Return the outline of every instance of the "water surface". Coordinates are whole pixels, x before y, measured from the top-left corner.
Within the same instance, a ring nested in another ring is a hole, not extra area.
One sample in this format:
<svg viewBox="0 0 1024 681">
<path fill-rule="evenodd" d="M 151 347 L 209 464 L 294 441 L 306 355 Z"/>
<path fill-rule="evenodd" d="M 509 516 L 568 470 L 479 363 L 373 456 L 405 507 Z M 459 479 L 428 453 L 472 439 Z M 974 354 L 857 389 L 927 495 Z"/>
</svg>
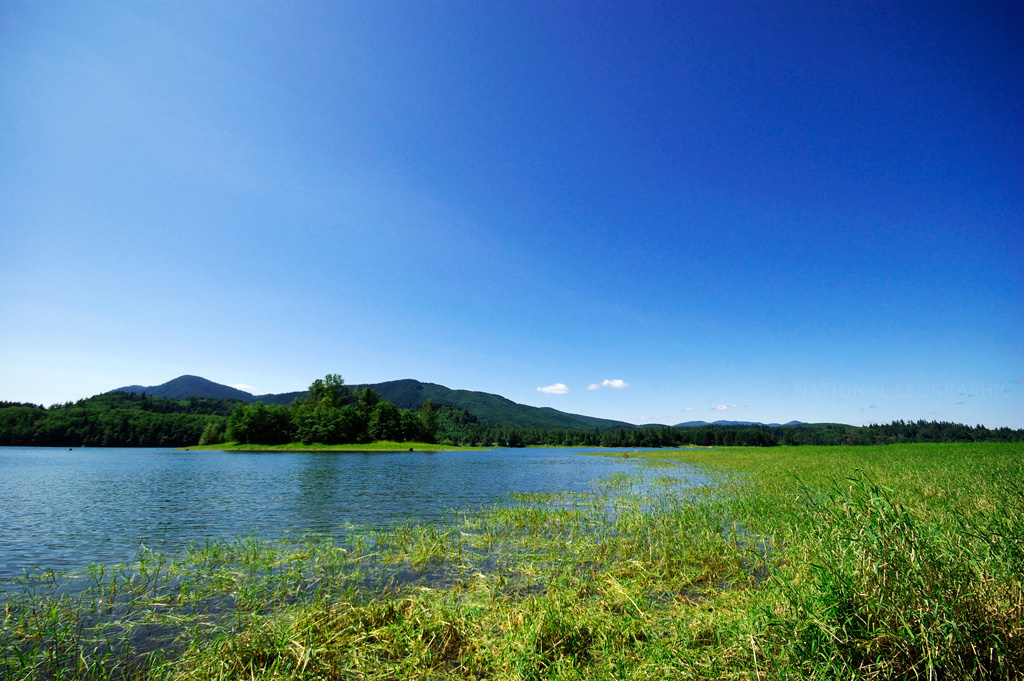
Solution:
<svg viewBox="0 0 1024 681">
<path fill-rule="evenodd" d="M 171 552 L 208 539 L 224 539 L 255 533 L 269 540 L 312 532 L 342 535 L 348 527 L 381 528 L 408 521 L 436 521 L 448 517 L 448 511 L 507 501 L 511 492 L 585 491 L 614 473 L 652 477 L 665 474 L 664 469 L 652 470 L 633 458 L 574 456 L 585 449 L 507 449 L 429 453 L 293 452 L 254 453 L 163 449 L 81 449 L 0 447 L 0 579 L 17 576 L 28 570 L 77 570 L 91 563 L 113 564 L 131 559 L 140 545 Z"/>
</svg>

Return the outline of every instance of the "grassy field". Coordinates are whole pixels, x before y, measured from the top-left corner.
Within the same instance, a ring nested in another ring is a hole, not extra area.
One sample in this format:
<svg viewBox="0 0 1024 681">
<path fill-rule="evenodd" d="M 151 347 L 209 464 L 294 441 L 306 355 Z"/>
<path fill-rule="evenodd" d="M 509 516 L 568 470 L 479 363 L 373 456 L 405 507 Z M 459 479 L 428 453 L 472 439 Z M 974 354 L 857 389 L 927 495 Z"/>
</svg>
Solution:
<svg viewBox="0 0 1024 681">
<path fill-rule="evenodd" d="M 215 445 L 193 446 L 180 448 L 186 450 L 250 451 L 255 452 L 277 451 L 290 452 L 329 452 L 333 451 L 342 452 L 349 451 L 368 452 L 400 452 L 415 451 L 422 452 L 468 450 L 481 450 L 486 448 L 411 442 L 376 441 L 371 443 L 361 444 L 340 444 L 334 445 L 291 443 L 283 445 L 256 445 L 229 443 Z"/>
<path fill-rule="evenodd" d="M 177 558 L 142 552 L 133 566 L 94 569 L 77 577 L 78 590 L 68 593 L 65 578 L 41 576 L 10 586 L 0 616 L 0 678 L 263 679 L 900 679 L 1021 678 L 1024 673 L 1024 445 L 969 444 L 666 451 L 643 453 L 656 481 L 651 488 L 628 476 L 612 477 L 591 495 L 519 495 L 515 504 L 460 513 L 447 525 L 407 526 L 383 533 L 352 533 L 344 542 L 313 538 L 269 545 L 255 538 L 198 547 Z M 694 488 L 684 462 L 711 470 L 715 483 Z"/>
</svg>

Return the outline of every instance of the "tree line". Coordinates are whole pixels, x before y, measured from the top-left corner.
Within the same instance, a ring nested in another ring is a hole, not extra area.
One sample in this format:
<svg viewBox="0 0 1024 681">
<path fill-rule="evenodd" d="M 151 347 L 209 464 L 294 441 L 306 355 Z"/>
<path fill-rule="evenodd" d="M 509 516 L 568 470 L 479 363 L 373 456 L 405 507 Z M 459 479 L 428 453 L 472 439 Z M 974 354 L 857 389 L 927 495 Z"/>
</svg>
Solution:
<svg viewBox="0 0 1024 681">
<path fill-rule="evenodd" d="M 234 404 L 225 404 L 220 400 L 172 400 L 121 393 L 114 393 L 46 408 L 40 405 L 13 403 L 0 403 L 0 445 L 28 446 L 95 447 L 175 447 L 195 445 L 210 422 L 224 423 Z"/>
<path fill-rule="evenodd" d="M 416 411 L 398 408 L 394 403 L 383 400 L 375 390 L 368 388 L 352 390 L 339 375 L 331 374 L 314 381 L 304 398 L 297 399 L 290 405 L 238 404 L 228 418 L 222 433 L 213 425 L 201 435 L 202 444 L 217 444 L 226 440 L 244 444 L 281 444 L 293 442 L 331 444 L 367 443 L 379 440 L 434 443 L 437 429 L 437 418 L 433 403 L 428 400 Z"/>
<path fill-rule="evenodd" d="M 414 412 L 385 401 L 372 389 L 353 390 L 336 374 L 314 381 L 305 396 L 288 405 L 248 404 L 240 401 L 209 398 L 168 399 L 123 392 L 106 393 L 72 403 L 56 404 L 46 407 L 29 403 L 0 402 L 0 445 L 13 446 L 110 447 L 178 447 L 229 442 L 269 445 L 293 442 L 333 444 L 366 443 L 377 440 L 433 442 L 437 424 L 434 406 L 429 401 Z"/>
<path fill-rule="evenodd" d="M 313 382 L 306 394 L 289 405 L 246 404 L 241 401 L 196 397 L 180 400 L 117 392 L 46 407 L 29 403 L 0 402 L 0 445 L 41 446 L 177 447 L 228 442 L 269 445 L 293 442 L 333 444 L 362 443 L 383 440 L 491 447 L 559 446 L 643 448 L 694 446 L 865 445 L 927 442 L 1024 441 L 1024 429 L 997 429 L 946 422 L 902 421 L 857 427 L 840 424 L 804 424 L 788 426 L 709 425 L 696 427 L 641 426 L 606 429 L 544 429 L 480 423 L 478 417 L 459 407 L 427 401 L 415 410 L 401 409 L 369 388 L 352 388 L 339 376 L 330 374 Z"/>
<path fill-rule="evenodd" d="M 780 443 L 765 427 L 744 427 L 712 426 L 696 428 L 683 428 L 663 426 L 653 427 L 622 427 L 610 429 L 541 429 L 479 424 L 473 416 L 458 409 L 440 405 L 438 439 L 443 443 L 471 446 L 523 447 L 528 446 L 555 446 L 629 448 L 646 448 L 692 446 L 773 446 Z"/>
<path fill-rule="evenodd" d="M 439 404 L 439 441 L 458 445 L 519 447 L 526 446 L 626 447 L 633 448 L 704 446 L 746 446 L 767 447 L 781 445 L 865 445 L 932 442 L 1024 441 L 1024 429 L 990 429 L 980 425 L 972 426 L 947 422 L 897 421 L 886 425 L 852 426 L 841 424 L 804 424 L 788 426 L 748 425 L 708 425 L 692 427 L 646 426 L 624 428 L 583 430 L 579 429 L 535 429 L 481 424 L 469 413 Z"/>
</svg>

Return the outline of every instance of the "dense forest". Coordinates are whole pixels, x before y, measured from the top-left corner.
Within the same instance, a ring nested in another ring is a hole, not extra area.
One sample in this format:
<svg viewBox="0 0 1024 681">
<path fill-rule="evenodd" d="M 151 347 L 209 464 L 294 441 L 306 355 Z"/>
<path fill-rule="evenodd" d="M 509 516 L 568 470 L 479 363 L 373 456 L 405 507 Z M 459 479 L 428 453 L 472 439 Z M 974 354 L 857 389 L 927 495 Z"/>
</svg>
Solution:
<svg viewBox="0 0 1024 681">
<path fill-rule="evenodd" d="M 542 446 L 641 447 L 820 445 L 866 445 L 920 442 L 1024 441 L 1024 430 L 996 429 L 945 422 L 905 421 L 857 427 L 840 424 L 805 424 L 781 426 L 739 425 L 707 425 L 696 427 L 640 426 L 576 429 L 552 428 L 524 428 L 481 423 L 479 418 L 465 409 L 428 400 L 414 410 L 400 408 L 369 387 L 351 388 L 336 374 L 314 381 L 307 392 L 287 405 L 208 398 L 167 399 L 126 392 L 105 393 L 82 401 L 46 406 L 0 401 L 0 445 L 89 447 L 175 447 L 230 442 L 271 445 L 292 442 L 333 444 L 364 443 L 380 440 L 505 447 Z"/>
<path fill-rule="evenodd" d="M 244 444 L 280 444 L 292 442 L 332 444 L 366 443 L 380 440 L 434 443 L 437 424 L 433 402 L 427 401 L 416 411 L 398 408 L 394 403 L 383 400 L 375 390 L 366 388 L 352 390 L 339 375 L 329 375 L 324 379 L 316 379 L 303 398 L 296 399 L 291 405 L 265 405 L 260 402 L 237 406 L 228 418 L 223 434 L 213 431 L 207 433 L 202 444 L 215 444 L 226 440 Z"/>
<path fill-rule="evenodd" d="M 991 430 L 980 425 L 972 427 L 956 423 L 919 421 L 857 427 L 841 424 L 805 424 L 782 426 L 709 424 L 697 427 L 646 426 L 602 430 L 532 429 L 482 425 L 470 413 L 440 404 L 437 409 L 439 422 L 438 441 L 461 445 L 536 446 L 569 446 L 641 448 L 647 447 L 819 445 L 864 445 L 927 442 L 1024 441 L 1024 431 L 1005 428 Z"/>
<path fill-rule="evenodd" d="M 30 404 L 0 402 L 0 445 L 136 447 L 173 447 L 195 445 L 209 424 L 225 424 L 232 411 L 240 402 L 207 398 L 191 398 L 184 400 L 173 400 L 126 393 L 108 393 L 70 403 L 54 405 L 48 408 Z"/>
<path fill-rule="evenodd" d="M 244 444 L 279 444 L 293 442 L 333 444 L 364 443 L 379 440 L 434 442 L 436 419 L 433 402 L 427 402 L 414 412 L 385 401 L 370 388 L 352 390 L 339 376 L 330 375 L 314 382 L 305 396 L 288 405 L 275 405 L 209 398 L 168 399 L 126 392 L 107 393 L 74 402 L 49 406 L 0 401 L 0 445 L 91 447 L 176 447 L 232 441 Z"/>
</svg>

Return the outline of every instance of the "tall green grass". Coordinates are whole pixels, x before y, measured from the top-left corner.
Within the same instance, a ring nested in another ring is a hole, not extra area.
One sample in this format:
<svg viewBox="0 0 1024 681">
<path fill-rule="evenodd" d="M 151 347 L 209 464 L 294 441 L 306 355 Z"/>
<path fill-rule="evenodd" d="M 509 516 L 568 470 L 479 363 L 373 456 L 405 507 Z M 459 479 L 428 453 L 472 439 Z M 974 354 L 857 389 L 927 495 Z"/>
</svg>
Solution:
<svg viewBox="0 0 1024 681">
<path fill-rule="evenodd" d="M 1022 672 L 1024 660 L 1024 566 L 1020 554 L 1024 532 L 1024 499 L 1018 486 L 997 489 L 998 512 L 963 513 L 949 508 L 942 520 L 916 514 L 894 499 L 892 492 L 862 475 L 822 496 L 806 490 L 809 515 L 820 529 L 818 550 L 813 556 L 806 582 L 782 585 L 787 606 L 769 621 L 790 633 L 790 651 L 810 669 L 848 677 L 853 672 L 894 678 L 1007 678 Z"/>
<path fill-rule="evenodd" d="M 592 494 L 516 494 L 508 505 L 454 513 L 447 524 L 408 525 L 381 532 L 350 531 L 344 540 L 316 537 L 268 544 L 255 537 L 198 546 L 177 557 L 142 551 L 132 565 L 111 569 L 98 566 L 82 575 L 39 576 L 6 586 L 0 621 L 0 679 L 571 679 L 1020 678 L 1024 673 L 1024 447 L 973 444 L 842 448 L 773 448 L 648 453 L 653 485 L 619 475 L 600 483 Z M 680 460 L 710 471 L 716 483 L 692 488 Z"/>
</svg>

